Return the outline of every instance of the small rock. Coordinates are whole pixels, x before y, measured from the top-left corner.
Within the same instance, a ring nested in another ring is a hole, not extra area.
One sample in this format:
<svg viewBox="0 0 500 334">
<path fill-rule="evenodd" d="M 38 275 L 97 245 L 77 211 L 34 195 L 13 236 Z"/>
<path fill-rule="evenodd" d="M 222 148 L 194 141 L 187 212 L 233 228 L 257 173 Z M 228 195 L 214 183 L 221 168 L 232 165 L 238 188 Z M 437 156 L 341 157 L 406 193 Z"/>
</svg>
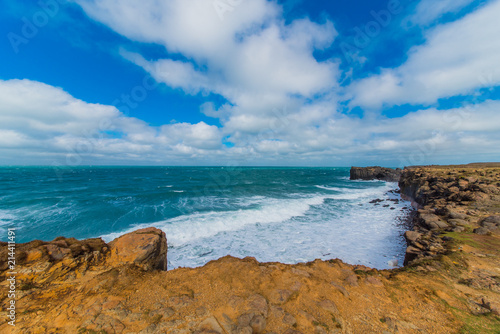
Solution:
<svg viewBox="0 0 500 334">
<path fill-rule="evenodd" d="M 290 314 L 286 313 L 284 317 L 283 318 L 283 323 L 288 324 L 286 325 L 292 326 L 296 324 L 297 322 L 295 318 Z"/>
<path fill-rule="evenodd" d="M 488 228 L 482 227 L 478 228 L 477 228 L 473 230 L 473 233 L 480 235 L 487 235 L 491 233 L 491 232 Z"/>
<path fill-rule="evenodd" d="M 500 227 L 500 216 L 490 216 L 486 218 L 482 220 L 481 219 L 480 226 L 493 230 L 496 229 Z"/>
<path fill-rule="evenodd" d="M 331 282 L 330 284 L 332 285 L 340 291 L 345 297 L 349 297 L 349 293 L 344 287 L 340 285 L 335 283 L 336 282 Z"/>
<path fill-rule="evenodd" d="M 356 275 L 351 275 L 349 276 L 345 279 L 346 283 L 350 285 L 351 286 L 358 286 L 358 279 Z"/>
<path fill-rule="evenodd" d="M 168 307 L 167 308 L 163 308 L 156 310 L 151 311 L 149 314 L 152 317 L 159 315 L 161 315 L 163 319 L 168 318 L 175 314 L 175 312 L 172 308 Z"/>
<path fill-rule="evenodd" d="M 255 315 L 255 313 L 247 313 L 240 315 L 238 318 L 238 327 L 242 327 L 241 328 L 250 326 L 250 323 L 253 318 Z"/>
<path fill-rule="evenodd" d="M 266 327 L 266 322 L 265 318 L 261 315 L 255 315 L 250 322 L 250 324 L 249 324 L 255 334 L 259 334 L 263 333 Z"/>
<path fill-rule="evenodd" d="M 305 334 L 301 332 L 293 329 L 289 329 L 282 334 Z"/>
<path fill-rule="evenodd" d="M 268 307 L 266 299 L 262 296 L 258 294 L 255 294 L 249 298 L 249 305 L 252 311 L 254 311 L 261 314 L 265 317 L 269 316 L 268 315 Z"/>
<path fill-rule="evenodd" d="M 212 316 L 212 317 L 206 319 L 202 321 L 198 327 L 199 332 L 200 331 L 204 331 L 208 333 L 218 333 L 222 334 L 223 330 L 220 326 L 216 318 Z"/>
<path fill-rule="evenodd" d="M 321 308 L 322 308 L 332 313 L 333 314 L 338 314 L 339 312 L 337 307 L 333 301 L 327 299 L 322 301 L 318 304 Z"/>
<path fill-rule="evenodd" d="M 366 278 L 367 283 L 368 283 L 378 287 L 382 287 L 384 286 L 382 282 L 378 279 L 374 277 L 370 276 Z"/>
<path fill-rule="evenodd" d="M 407 243 L 412 243 L 418 240 L 422 235 L 423 234 L 413 231 L 406 231 L 404 235 L 405 239 L 406 239 Z"/>
<path fill-rule="evenodd" d="M 271 303 L 280 305 L 287 302 L 290 297 L 292 294 L 292 292 L 288 290 L 275 290 L 272 294 L 271 292 L 270 301 Z"/>
</svg>

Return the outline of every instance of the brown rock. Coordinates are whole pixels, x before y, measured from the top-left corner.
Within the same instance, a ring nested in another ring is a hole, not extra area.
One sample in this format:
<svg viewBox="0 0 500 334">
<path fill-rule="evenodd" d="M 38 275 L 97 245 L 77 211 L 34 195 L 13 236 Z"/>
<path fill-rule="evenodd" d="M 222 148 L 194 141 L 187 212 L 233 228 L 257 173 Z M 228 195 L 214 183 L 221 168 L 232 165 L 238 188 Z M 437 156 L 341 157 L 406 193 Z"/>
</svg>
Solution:
<svg viewBox="0 0 500 334">
<path fill-rule="evenodd" d="M 358 279 L 356 275 L 351 275 L 349 276 L 345 279 L 346 283 L 352 286 L 358 286 Z"/>
<path fill-rule="evenodd" d="M 382 282 L 378 279 L 374 277 L 370 276 L 366 278 L 367 283 L 368 283 L 378 287 L 382 287 L 384 286 Z"/>
<path fill-rule="evenodd" d="M 492 232 L 487 228 L 483 227 L 479 227 L 481 228 L 477 228 L 473 230 L 473 233 L 480 235 L 487 235 Z"/>
<path fill-rule="evenodd" d="M 49 244 L 45 246 L 50 256 L 53 260 L 60 260 L 62 259 L 66 256 L 70 254 L 71 254 L 71 250 L 67 248 L 62 248 L 56 245 L 52 244 Z"/>
<path fill-rule="evenodd" d="M 290 326 L 294 326 L 297 322 L 296 319 L 292 315 L 287 313 L 283 318 L 283 323 Z"/>
<path fill-rule="evenodd" d="M 111 253 L 108 261 L 110 265 L 115 266 L 122 264 L 133 263 L 147 271 L 156 270 L 167 270 L 167 240 L 164 232 L 155 228 L 145 228 L 122 236 L 109 243 Z"/>
<path fill-rule="evenodd" d="M 496 215 L 492 216 L 490 216 L 482 220 L 481 219 L 480 225 L 490 230 L 494 230 L 495 229 L 500 228 L 500 216 Z"/>
<path fill-rule="evenodd" d="M 266 319 L 261 315 L 255 315 L 251 320 L 249 324 L 255 334 L 259 334 L 263 333 L 266 327 Z"/>
<path fill-rule="evenodd" d="M 270 297 L 270 302 L 274 304 L 278 304 L 280 305 L 287 302 L 290 297 L 292 294 L 292 292 L 288 290 L 277 290 L 273 292 Z"/>
<path fill-rule="evenodd" d="M 422 234 L 414 231 L 406 231 L 404 235 L 405 239 L 406 239 L 407 243 L 412 243 L 416 241 L 420 238 Z"/>
<path fill-rule="evenodd" d="M 219 324 L 216 318 L 212 316 L 212 317 L 206 319 L 201 322 L 198 327 L 198 332 L 201 333 L 205 332 L 206 333 L 214 333 L 212 334 L 218 333 L 222 334 L 223 330 Z"/>
<path fill-rule="evenodd" d="M 266 299 L 262 296 L 258 294 L 255 294 L 249 298 L 249 305 L 251 310 L 256 313 L 259 313 L 265 317 L 269 316 L 268 315 L 268 307 Z"/>
<path fill-rule="evenodd" d="M 332 313 L 333 314 L 338 314 L 339 312 L 337 307 L 333 301 L 327 299 L 322 301 L 317 304 L 322 308 Z"/>
</svg>

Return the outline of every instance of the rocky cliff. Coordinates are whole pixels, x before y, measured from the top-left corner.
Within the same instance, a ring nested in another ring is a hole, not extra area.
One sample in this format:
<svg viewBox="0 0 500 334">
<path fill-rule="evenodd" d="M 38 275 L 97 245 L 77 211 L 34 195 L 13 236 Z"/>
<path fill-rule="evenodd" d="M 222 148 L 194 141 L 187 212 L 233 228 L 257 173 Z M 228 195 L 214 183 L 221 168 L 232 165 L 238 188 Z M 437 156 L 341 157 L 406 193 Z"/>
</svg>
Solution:
<svg viewBox="0 0 500 334">
<path fill-rule="evenodd" d="M 376 167 L 351 167 L 350 174 L 350 180 L 379 180 L 391 182 L 398 182 L 400 178 L 402 171 L 401 169 L 394 169 L 375 166 Z"/>
<path fill-rule="evenodd" d="M 500 168 L 425 168 L 405 169 L 401 181 L 401 190 L 420 206 L 413 230 L 406 233 L 409 245 L 417 250 L 404 268 L 383 271 L 346 264 L 339 260 L 319 261 L 290 265 L 278 263 L 261 263 L 252 258 L 239 259 L 228 256 L 196 269 L 182 268 L 165 272 L 167 249 L 165 232 L 152 228 L 137 231 L 107 243 L 99 239 L 81 240 L 58 238 L 50 242 L 33 241 L 16 247 L 16 284 L 17 318 L 15 327 L 8 324 L 7 313 L 10 270 L 3 261 L 0 268 L 0 302 L 2 306 L 0 333 L 269 333 L 303 334 L 316 333 L 500 333 L 500 237 L 498 233 L 498 216 L 500 212 Z M 0 257 L 6 258 L 6 244 L 0 244 Z"/>
<path fill-rule="evenodd" d="M 467 231 L 484 234 L 495 233 L 499 225 L 500 219 L 500 209 L 498 205 L 500 201 L 500 190 L 498 181 L 500 178 L 499 169 L 494 167 L 477 169 L 476 165 L 452 167 L 438 167 L 440 166 L 404 168 L 399 184 L 402 196 L 412 201 L 413 205 L 418 209 L 414 218 L 414 230 L 404 234 L 408 244 L 405 263 L 408 263 L 416 259 L 437 255 L 447 251 L 445 245 L 447 238 L 442 238 L 439 232 L 461 233 Z"/>
</svg>

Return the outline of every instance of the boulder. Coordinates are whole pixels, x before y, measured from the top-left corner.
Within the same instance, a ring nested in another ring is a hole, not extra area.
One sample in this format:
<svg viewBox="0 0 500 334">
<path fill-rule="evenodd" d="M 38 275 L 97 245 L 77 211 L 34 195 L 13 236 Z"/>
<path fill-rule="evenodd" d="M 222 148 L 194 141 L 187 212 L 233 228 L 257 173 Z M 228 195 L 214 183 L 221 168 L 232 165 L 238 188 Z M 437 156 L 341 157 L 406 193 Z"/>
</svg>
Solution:
<svg viewBox="0 0 500 334">
<path fill-rule="evenodd" d="M 108 264 L 115 266 L 128 263 L 133 263 L 147 271 L 156 270 L 167 270 L 167 241 L 165 233 L 159 229 L 150 227 L 132 232 L 124 235 L 116 239 L 109 243 L 110 249 L 110 255 L 108 259 Z"/>
<path fill-rule="evenodd" d="M 480 226 L 490 230 L 492 231 L 498 229 L 496 228 L 500 228 L 500 216 L 496 215 L 492 216 L 490 216 L 480 221 Z"/>
<path fill-rule="evenodd" d="M 430 230 L 433 230 L 447 228 L 449 225 L 445 222 L 440 219 L 437 215 L 430 213 L 423 213 L 419 212 L 419 216 L 420 222 L 423 226 Z"/>
<path fill-rule="evenodd" d="M 492 232 L 487 228 L 483 227 L 479 227 L 481 228 L 477 228 L 473 230 L 473 233 L 480 235 L 487 235 Z"/>
</svg>

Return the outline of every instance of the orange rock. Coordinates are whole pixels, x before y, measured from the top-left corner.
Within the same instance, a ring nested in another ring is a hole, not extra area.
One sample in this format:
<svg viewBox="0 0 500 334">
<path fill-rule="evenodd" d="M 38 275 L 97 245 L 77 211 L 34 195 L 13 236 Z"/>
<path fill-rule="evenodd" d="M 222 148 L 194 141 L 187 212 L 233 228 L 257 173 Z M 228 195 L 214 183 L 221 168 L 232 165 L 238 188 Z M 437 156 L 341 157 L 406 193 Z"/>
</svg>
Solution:
<svg viewBox="0 0 500 334">
<path fill-rule="evenodd" d="M 167 240 L 164 232 L 156 228 L 151 227 L 129 233 L 118 238 L 109 243 L 110 249 L 110 255 L 107 262 L 112 266 L 116 266 L 127 263 L 133 263 L 147 271 L 156 270 L 167 270 Z"/>
</svg>

